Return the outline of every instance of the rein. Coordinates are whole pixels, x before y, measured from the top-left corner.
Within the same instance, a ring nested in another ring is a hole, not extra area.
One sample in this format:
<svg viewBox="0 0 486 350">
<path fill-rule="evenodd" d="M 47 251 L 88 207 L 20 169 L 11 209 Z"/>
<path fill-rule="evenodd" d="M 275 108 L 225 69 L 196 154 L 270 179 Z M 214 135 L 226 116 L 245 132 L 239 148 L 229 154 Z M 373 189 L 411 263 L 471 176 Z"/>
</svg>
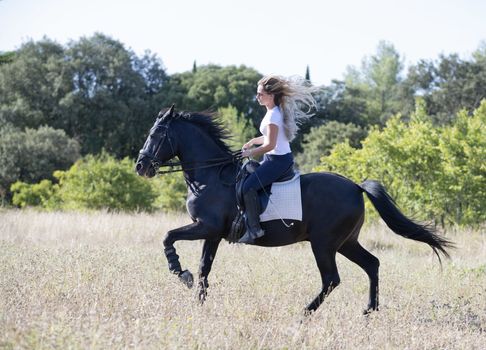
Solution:
<svg viewBox="0 0 486 350">
<path fill-rule="evenodd" d="M 157 170 L 157 174 L 161 175 L 170 173 L 202 169 L 214 167 L 228 164 L 232 163 L 237 164 L 242 160 L 241 151 L 236 151 L 231 153 L 230 157 L 215 158 L 203 161 L 185 162 L 176 162 L 170 161 L 160 164 L 155 161 L 154 163 L 158 168 L 165 167 L 171 168 L 175 167 L 179 167 L 181 168 L 158 171 Z M 201 163 L 203 164 L 199 166 L 195 165 Z M 189 168 L 182 168 L 185 166 L 189 166 Z"/>
</svg>

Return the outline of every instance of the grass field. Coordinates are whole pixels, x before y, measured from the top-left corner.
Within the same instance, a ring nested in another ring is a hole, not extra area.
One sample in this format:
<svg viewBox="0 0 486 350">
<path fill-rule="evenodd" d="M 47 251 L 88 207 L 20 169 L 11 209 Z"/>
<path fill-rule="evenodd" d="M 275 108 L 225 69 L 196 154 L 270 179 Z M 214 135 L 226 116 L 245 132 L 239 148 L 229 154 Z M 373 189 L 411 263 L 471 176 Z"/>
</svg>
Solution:
<svg viewBox="0 0 486 350">
<path fill-rule="evenodd" d="M 339 255 L 338 260 L 341 283 L 314 315 L 302 322 L 302 310 L 320 290 L 320 277 L 308 243 L 303 243 L 281 248 L 260 248 L 222 243 L 211 272 L 208 301 L 201 307 L 196 301 L 196 289 L 186 289 L 168 272 L 161 241 L 166 230 L 188 223 L 187 217 L 160 214 L 60 213 L 43 213 L 7 210 L 0 212 L 0 349 L 30 348 L 41 349 L 115 349 L 128 348 L 151 349 L 418 349 L 486 349 L 486 232 L 463 230 L 447 234 L 459 246 L 441 268 L 429 247 L 397 236 L 380 224 L 363 229 L 361 243 L 381 260 L 381 310 L 367 317 L 360 315 L 367 302 L 368 279 L 361 269 Z M 202 242 L 177 242 L 176 246 L 183 266 L 196 274 Z"/>
</svg>

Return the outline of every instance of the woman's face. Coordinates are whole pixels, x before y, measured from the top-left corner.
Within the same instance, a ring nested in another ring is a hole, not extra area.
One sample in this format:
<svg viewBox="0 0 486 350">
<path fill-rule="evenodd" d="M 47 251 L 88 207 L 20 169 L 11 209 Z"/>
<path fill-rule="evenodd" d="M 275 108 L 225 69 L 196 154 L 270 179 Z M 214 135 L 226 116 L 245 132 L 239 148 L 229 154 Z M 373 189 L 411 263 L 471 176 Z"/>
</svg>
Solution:
<svg viewBox="0 0 486 350">
<path fill-rule="evenodd" d="M 268 107 L 273 107 L 274 105 L 274 100 L 273 95 L 266 92 L 264 90 L 262 85 L 258 85 L 257 90 L 256 98 L 260 105 Z"/>
</svg>

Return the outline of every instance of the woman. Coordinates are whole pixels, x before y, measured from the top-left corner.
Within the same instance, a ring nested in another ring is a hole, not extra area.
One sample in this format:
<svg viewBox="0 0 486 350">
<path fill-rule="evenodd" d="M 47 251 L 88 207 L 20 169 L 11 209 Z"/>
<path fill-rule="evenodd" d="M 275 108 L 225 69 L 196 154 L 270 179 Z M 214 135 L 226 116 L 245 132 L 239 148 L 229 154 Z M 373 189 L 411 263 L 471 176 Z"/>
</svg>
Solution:
<svg viewBox="0 0 486 350">
<path fill-rule="evenodd" d="M 251 157 L 265 155 L 258 169 L 248 177 L 243 186 L 243 195 L 245 203 L 247 220 L 247 230 L 245 234 L 238 242 L 242 243 L 253 244 L 255 239 L 264 235 L 259 220 L 260 205 L 257 193 L 259 190 L 275 181 L 289 169 L 294 163 L 290 145 L 298 130 L 297 122 L 311 116 L 308 112 L 315 106 L 315 101 L 311 93 L 315 90 L 307 81 L 301 78 L 287 78 L 271 75 L 261 79 L 258 84 L 256 97 L 260 105 L 265 106 L 267 111 L 261 122 L 259 129 L 262 135 L 252 139 L 243 146 L 242 157 Z M 307 113 L 302 111 L 300 107 L 307 107 Z"/>
</svg>

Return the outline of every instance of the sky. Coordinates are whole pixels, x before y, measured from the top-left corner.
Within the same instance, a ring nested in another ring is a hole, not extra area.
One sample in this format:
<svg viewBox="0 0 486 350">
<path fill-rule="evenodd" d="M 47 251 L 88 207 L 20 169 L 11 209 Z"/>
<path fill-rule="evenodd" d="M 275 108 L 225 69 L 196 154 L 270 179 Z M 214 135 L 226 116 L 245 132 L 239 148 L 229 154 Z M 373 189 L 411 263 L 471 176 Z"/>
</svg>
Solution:
<svg viewBox="0 0 486 350">
<path fill-rule="evenodd" d="M 307 65 L 314 85 L 329 84 L 332 79 L 342 79 L 348 66 L 359 67 L 363 59 L 376 53 L 377 44 L 382 40 L 392 43 L 407 66 L 417 63 L 420 59 L 438 59 L 440 54 L 456 53 L 466 60 L 483 42 L 486 46 L 486 0 L 480 0 L 239 0 L 140 0 L 134 1 L 116 0 L 0 0 L 0 51 L 16 50 L 27 40 L 40 40 L 45 36 L 62 44 L 101 32 L 119 41 L 140 56 L 148 49 L 160 58 L 169 74 L 191 70 L 193 64 L 244 65 L 254 68 L 262 74 L 304 75 Z"/>
</svg>

